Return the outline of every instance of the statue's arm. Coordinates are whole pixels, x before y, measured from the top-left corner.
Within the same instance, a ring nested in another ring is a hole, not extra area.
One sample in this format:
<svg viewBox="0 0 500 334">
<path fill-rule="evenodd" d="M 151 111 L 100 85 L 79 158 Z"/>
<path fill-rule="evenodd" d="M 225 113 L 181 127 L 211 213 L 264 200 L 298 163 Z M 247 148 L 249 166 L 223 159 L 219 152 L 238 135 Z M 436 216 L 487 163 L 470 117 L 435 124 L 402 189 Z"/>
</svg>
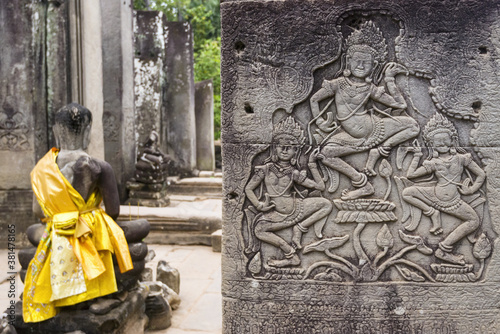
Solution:
<svg viewBox="0 0 500 334">
<path fill-rule="evenodd" d="M 36 217 L 41 219 L 45 218 L 45 216 L 41 207 L 35 195 L 33 195 L 33 199 L 32 210 L 34 214 Z"/>
<path fill-rule="evenodd" d="M 319 106 L 319 102 L 320 102 L 325 99 L 332 96 L 331 92 L 323 87 L 315 93 L 310 99 L 311 113 L 312 111 L 313 118 L 317 117 L 319 115 L 320 111 Z"/>
<path fill-rule="evenodd" d="M 407 171 L 407 177 L 410 178 L 414 178 L 422 176 L 429 174 L 429 170 L 426 167 L 422 166 L 418 167 L 419 160 L 422 155 L 422 153 L 417 151 L 414 155 Z"/>
<path fill-rule="evenodd" d="M 320 154 L 318 148 L 312 152 L 310 156 L 309 155 L 308 167 L 313 177 L 313 181 L 309 178 L 305 178 L 300 184 L 304 186 L 309 188 L 313 188 L 320 191 L 324 191 L 326 187 L 324 182 L 318 170 L 317 163 L 317 158 L 325 158 Z"/>
<path fill-rule="evenodd" d="M 120 208 L 120 203 L 118 189 L 117 184 L 114 173 L 110 164 L 104 161 L 98 161 L 101 168 L 101 173 L 98 180 L 98 186 L 103 198 L 106 213 L 115 220 L 119 216 Z"/>
<path fill-rule="evenodd" d="M 255 174 L 252 177 L 248 183 L 245 188 L 245 193 L 247 197 L 250 201 L 255 207 L 259 207 L 261 203 L 255 194 L 254 190 L 258 187 L 263 180 L 263 171 L 258 169 L 257 169 Z"/>
<path fill-rule="evenodd" d="M 474 193 L 480 189 L 484 182 L 486 177 L 486 174 L 476 162 L 472 160 L 467 167 L 472 173 L 476 175 L 476 178 L 474 182 L 471 186 L 470 189 L 470 194 Z"/>
<path fill-rule="evenodd" d="M 389 107 L 397 109 L 406 109 L 407 105 L 402 95 L 399 91 L 395 84 L 394 79 L 390 80 L 390 78 L 386 78 L 387 85 L 388 91 L 389 89 L 389 94 L 385 92 L 379 93 L 383 87 L 378 87 L 372 91 L 371 98 L 375 101 L 379 102 Z"/>
</svg>

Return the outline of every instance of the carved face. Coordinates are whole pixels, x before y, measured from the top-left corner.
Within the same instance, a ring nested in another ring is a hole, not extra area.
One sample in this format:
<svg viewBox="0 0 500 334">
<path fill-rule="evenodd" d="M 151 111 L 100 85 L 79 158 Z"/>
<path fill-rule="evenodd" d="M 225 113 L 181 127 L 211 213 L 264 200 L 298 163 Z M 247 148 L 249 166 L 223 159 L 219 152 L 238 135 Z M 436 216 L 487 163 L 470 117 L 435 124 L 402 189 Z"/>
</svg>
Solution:
<svg viewBox="0 0 500 334">
<path fill-rule="evenodd" d="M 280 140 L 276 146 L 276 152 L 277 156 L 280 161 L 289 161 L 293 158 L 294 158 L 297 152 L 298 148 L 297 146 L 290 143 L 286 141 L 282 141 Z"/>
<path fill-rule="evenodd" d="M 354 77 L 361 78 L 365 78 L 369 76 L 372 72 L 372 71 L 375 66 L 375 62 L 372 55 L 370 53 L 366 52 L 355 51 L 352 55 L 348 55 L 346 59 L 348 68 L 351 72 Z"/>
<path fill-rule="evenodd" d="M 449 152 L 451 147 L 452 147 L 453 143 L 451 136 L 448 132 L 439 132 L 435 134 L 434 134 L 432 138 L 432 144 L 435 150 L 439 153 L 445 153 Z"/>
</svg>

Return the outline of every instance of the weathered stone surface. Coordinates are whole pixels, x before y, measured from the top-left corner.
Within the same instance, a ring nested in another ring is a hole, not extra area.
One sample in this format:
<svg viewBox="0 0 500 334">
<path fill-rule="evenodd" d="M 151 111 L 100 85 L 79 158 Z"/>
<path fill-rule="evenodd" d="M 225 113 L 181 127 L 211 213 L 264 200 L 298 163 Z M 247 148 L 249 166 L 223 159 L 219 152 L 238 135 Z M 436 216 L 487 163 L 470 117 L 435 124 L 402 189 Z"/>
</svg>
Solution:
<svg viewBox="0 0 500 334">
<path fill-rule="evenodd" d="M 500 253 L 496 246 L 500 229 L 498 153 L 500 145 L 498 128 L 499 46 L 500 17 L 498 1 L 439 2 L 426 0 L 408 1 L 298 1 L 241 1 L 222 2 L 223 37 L 222 58 L 224 183 L 223 297 L 224 333 L 395 333 L 484 333 L 500 331 L 499 311 Z"/>
<path fill-rule="evenodd" d="M 26 231 L 26 234 L 29 241 L 32 245 L 36 247 L 39 243 L 45 229 L 46 225 L 39 223 L 37 223 L 29 226 Z"/>
<path fill-rule="evenodd" d="M 3 4 L 0 8 L 0 38 L 7 47 L 1 48 L 0 55 L 2 62 L 0 69 L 0 231 L 0 247 L 7 247 L 7 225 L 16 224 L 16 241 L 19 247 L 27 242 L 24 233 L 29 225 L 35 222 L 30 210 L 32 198 L 30 184 L 28 176 L 36 161 L 46 153 L 52 140 L 50 130 L 52 113 L 68 100 L 69 94 L 67 79 L 69 62 L 67 49 L 69 29 L 67 23 L 68 3 L 57 4 L 50 2 L 43 2 L 23 0 Z"/>
<path fill-rule="evenodd" d="M 146 310 L 145 312 L 149 319 L 148 329 L 153 330 L 159 330 L 168 328 L 171 324 L 172 310 L 167 300 L 164 296 L 160 288 L 155 290 L 150 290 L 148 297 L 146 299 Z M 150 286 L 150 288 L 156 286 Z"/>
<path fill-rule="evenodd" d="M 179 294 L 180 290 L 180 276 L 179 271 L 175 268 L 171 267 L 165 260 L 159 261 L 157 266 L 156 277 L 157 281 L 164 283 L 178 294 Z"/>
<path fill-rule="evenodd" d="M 163 98 L 163 103 L 164 107 L 162 120 L 163 126 L 162 138 L 167 138 L 166 145 L 161 147 L 179 163 L 179 172 L 190 173 L 196 166 L 196 137 L 195 116 L 194 87 L 193 33 L 190 25 L 186 22 L 167 22 L 165 25 L 165 50 L 167 50 L 164 68 L 166 79 L 166 90 Z"/>
<path fill-rule="evenodd" d="M 102 39 L 104 91 L 103 121 L 105 156 L 106 161 L 110 163 L 115 173 L 122 203 L 126 198 L 126 191 L 125 184 L 133 175 L 136 153 L 136 143 L 133 135 L 134 131 L 134 59 L 133 26 L 132 18 L 133 16 L 132 1 L 110 0 L 112 1 L 101 1 L 102 21 Z"/>
<path fill-rule="evenodd" d="M 215 157 L 214 134 L 214 103 L 213 84 L 212 80 L 207 80 L 195 83 L 195 107 L 196 129 L 196 147 L 197 169 L 203 171 L 213 171 L 215 168 Z"/>
<path fill-rule="evenodd" d="M 151 131 L 162 132 L 162 106 L 163 100 L 162 96 L 163 92 L 163 77 L 165 50 L 165 40 L 163 29 L 163 13 L 154 11 L 136 11 L 134 18 L 134 32 L 135 54 L 134 66 L 135 74 L 135 127 L 137 135 L 135 139 L 137 150 L 141 148 L 146 141 Z"/>
</svg>

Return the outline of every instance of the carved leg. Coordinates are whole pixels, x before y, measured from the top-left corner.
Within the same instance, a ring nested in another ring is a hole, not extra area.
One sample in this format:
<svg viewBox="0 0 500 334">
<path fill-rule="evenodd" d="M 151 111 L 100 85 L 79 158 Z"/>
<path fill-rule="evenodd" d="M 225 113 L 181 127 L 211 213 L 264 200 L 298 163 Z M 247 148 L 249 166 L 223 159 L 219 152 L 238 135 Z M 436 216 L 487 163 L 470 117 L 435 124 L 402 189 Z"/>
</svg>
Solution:
<svg viewBox="0 0 500 334">
<path fill-rule="evenodd" d="M 290 254 L 295 252 L 295 249 L 279 236 L 271 231 L 276 231 L 276 226 L 275 228 L 276 223 L 266 221 L 262 221 L 257 224 L 255 228 L 255 236 L 262 241 L 272 245 L 279 248 L 286 254 Z"/>
<path fill-rule="evenodd" d="M 436 210 L 436 209 L 431 207 L 429 211 L 424 211 L 423 214 L 431 218 L 432 226 L 429 231 L 434 234 L 437 235 L 442 233 L 443 231 L 441 222 L 441 218 L 440 211 Z"/>
<path fill-rule="evenodd" d="M 480 225 L 479 217 L 472 207 L 463 201 L 459 208 L 454 211 L 449 213 L 451 215 L 463 220 L 464 222 L 460 225 L 445 238 L 442 242 L 443 246 L 448 247 L 452 247 L 456 243 L 462 239 L 475 232 Z"/>
<path fill-rule="evenodd" d="M 380 157 L 387 157 L 390 153 L 390 149 L 392 149 L 388 146 L 381 146 L 377 147 L 370 150 L 365 169 L 364 168 L 364 173 L 369 176 L 376 176 L 377 174 L 375 170 L 375 165 Z"/>
<path fill-rule="evenodd" d="M 302 234 L 308 231 L 308 228 L 322 219 L 329 215 L 333 207 L 332 203 L 327 199 L 317 197 L 319 198 L 307 198 L 303 200 L 304 213 L 303 214 L 305 218 L 298 224 L 294 226 L 293 231 L 292 241 L 296 246 L 298 250 L 302 248 L 301 242 Z"/>
</svg>

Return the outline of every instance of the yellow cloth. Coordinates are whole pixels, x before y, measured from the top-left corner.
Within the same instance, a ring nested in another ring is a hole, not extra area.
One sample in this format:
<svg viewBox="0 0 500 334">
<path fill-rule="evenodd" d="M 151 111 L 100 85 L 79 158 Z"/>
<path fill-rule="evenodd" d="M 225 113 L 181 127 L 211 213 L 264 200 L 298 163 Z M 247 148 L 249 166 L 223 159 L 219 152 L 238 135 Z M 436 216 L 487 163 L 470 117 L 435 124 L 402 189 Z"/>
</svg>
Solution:
<svg viewBox="0 0 500 334">
<path fill-rule="evenodd" d="M 134 269 L 123 230 L 100 207 L 102 196 L 98 190 L 94 191 L 86 202 L 61 173 L 56 163 L 58 150 L 53 147 L 37 164 L 31 173 L 32 187 L 36 197 L 46 216 L 46 228 L 33 259 L 30 263 L 26 274 L 23 298 L 23 317 L 25 322 L 38 322 L 49 319 L 57 314 L 57 307 L 72 305 L 118 291 L 113 268 L 112 253 L 115 253 L 121 273 Z"/>
</svg>

